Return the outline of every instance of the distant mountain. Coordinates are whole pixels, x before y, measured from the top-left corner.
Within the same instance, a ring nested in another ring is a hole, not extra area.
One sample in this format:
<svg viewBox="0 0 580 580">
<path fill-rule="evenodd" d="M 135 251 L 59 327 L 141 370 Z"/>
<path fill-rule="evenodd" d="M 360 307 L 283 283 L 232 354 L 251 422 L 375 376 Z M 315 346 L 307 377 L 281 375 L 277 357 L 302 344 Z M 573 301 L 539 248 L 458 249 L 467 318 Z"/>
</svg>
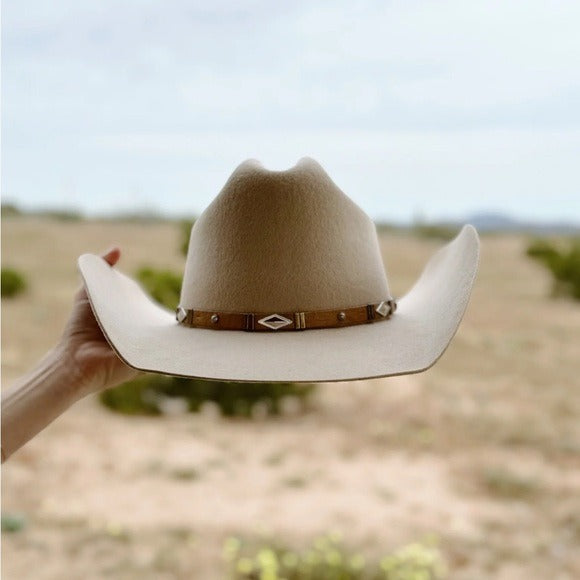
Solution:
<svg viewBox="0 0 580 580">
<path fill-rule="evenodd" d="M 472 215 L 466 218 L 466 222 L 471 224 L 477 229 L 482 232 L 514 232 L 529 233 L 537 235 L 575 235 L 580 236 L 580 223 L 564 222 L 540 222 L 524 221 L 516 219 L 511 216 L 504 214 L 492 212 L 480 212 Z"/>
</svg>

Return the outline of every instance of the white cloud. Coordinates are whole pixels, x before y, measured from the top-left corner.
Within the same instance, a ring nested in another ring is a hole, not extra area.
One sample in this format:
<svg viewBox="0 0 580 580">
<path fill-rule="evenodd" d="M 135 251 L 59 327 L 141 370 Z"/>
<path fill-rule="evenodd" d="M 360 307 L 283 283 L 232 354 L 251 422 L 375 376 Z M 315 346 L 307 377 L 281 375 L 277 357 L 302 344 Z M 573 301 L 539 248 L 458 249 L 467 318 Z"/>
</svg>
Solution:
<svg viewBox="0 0 580 580">
<path fill-rule="evenodd" d="M 415 207 L 452 211 L 483 204 L 535 212 L 557 198 L 580 218 L 580 208 L 569 201 L 580 192 L 577 169 L 580 85 L 580 2 L 543 0 L 339 1 L 276 3 L 266 0 L 217 2 L 110 0 L 89 4 L 63 0 L 48 3 L 40 0 L 3 5 L 3 190 L 28 199 L 60 200 L 64 184 L 73 179 L 86 204 L 110 204 L 120 197 L 109 193 L 137 188 L 152 198 L 161 190 L 171 208 L 185 200 L 190 183 L 197 183 L 205 200 L 242 159 L 253 156 L 282 169 L 306 153 L 320 159 L 348 192 L 355 191 L 376 212 L 384 205 L 373 197 L 385 179 L 399 195 L 396 211 L 407 217 Z M 550 211 L 564 216 L 567 208 L 555 206 Z M 527 204 L 513 202 L 527 195 Z"/>
</svg>

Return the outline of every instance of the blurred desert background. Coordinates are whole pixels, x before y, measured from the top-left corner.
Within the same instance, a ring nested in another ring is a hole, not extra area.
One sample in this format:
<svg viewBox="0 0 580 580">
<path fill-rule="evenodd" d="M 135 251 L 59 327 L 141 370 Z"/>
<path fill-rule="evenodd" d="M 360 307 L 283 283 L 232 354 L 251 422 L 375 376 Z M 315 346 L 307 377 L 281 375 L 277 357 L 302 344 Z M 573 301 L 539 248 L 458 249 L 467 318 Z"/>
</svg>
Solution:
<svg viewBox="0 0 580 580">
<path fill-rule="evenodd" d="M 2 513 L 8 524 L 2 535 L 2 577 L 6 579 L 222 579 L 235 574 L 227 556 L 240 545 L 279 545 L 298 551 L 328 541 L 360 565 L 406 549 L 437 561 L 438 577 L 461 579 L 571 579 L 580 577 L 580 306 L 569 298 L 552 298 L 550 273 L 524 254 L 530 239 L 525 235 L 497 234 L 483 236 L 480 269 L 467 314 L 452 344 L 437 365 L 423 374 L 370 381 L 319 385 L 306 412 L 290 408 L 279 417 L 224 418 L 209 404 L 199 413 L 170 413 L 157 417 L 133 417 L 111 412 L 94 397 L 82 400 L 10 459 L 2 468 Z M 115 243 L 124 251 L 118 268 L 132 275 L 142 264 L 181 271 L 184 261 L 179 251 L 179 230 L 174 222 L 69 221 L 23 216 L 2 220 L 2 264 L 19 269 L 29 282 L 25 294 L 2 301 L 2 385 L 5 390 L 58 340 L 79 281 L 75 261 L 82 252 L 100 253 Z M 410 288 L 427 260 L 444 242 L 401 232 L 386 232 L 380 237 L 393 294 L 400 297 Z"/>
<path fill-rule="evenodd" d="M 2 172 L 2 389 L 7 389 L 58 340 L 80 280 L 75 262 L 80 254 L 122 247 L 121 271 L 159 287 L 159 300 L 175 299 L 184 263 L 181 219 L 200 215 L 238 164 L 251 156 L 273 171 L 290 169 L 304 155 L 318 160 L 339 187 L 377 223 L 391 288 L 396 297 L 404 295 L 452 228 L 469 221 L 482 232 L 481 265 L 471 301 L 459 331 L 440 361 L 426 373 L 381 380 L 319 385 L 301 399 L 295 385 L 285 385 L 279 413 L 247 384 L 232 405 L 246 411 L 225 417 L 221 412 L 233 386 L 216 385 L 196 384 L 204 403 L 193 413 L 192 399 L 162 389 L 192 387 L 159 376 L 82 400 L 7 461 L 2 468 L 2 578 L 8 580 L 222 580 L 575 580 L 580 577 L 580 71 L 580 2 L 531 0 L 355 1 L 121 0 L 93 2 L 28 0 L 2 3 Z M 150 415 L 117 412 L 124 404 L 148 411 Z"/>
</svg>

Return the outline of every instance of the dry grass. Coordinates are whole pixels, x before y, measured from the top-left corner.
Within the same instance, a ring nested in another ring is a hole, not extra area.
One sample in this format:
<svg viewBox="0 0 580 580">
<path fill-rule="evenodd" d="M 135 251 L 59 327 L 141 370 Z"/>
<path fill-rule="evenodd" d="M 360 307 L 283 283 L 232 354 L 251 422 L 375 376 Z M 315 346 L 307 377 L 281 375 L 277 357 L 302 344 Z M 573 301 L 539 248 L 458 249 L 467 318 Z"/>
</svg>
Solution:
<svg viewBox="0 0 580 580">
<path fill-rule="evenodd" d="M 192 578 L 223 578 L 221 547 L 227 536 L 273 537 L 297 547 L 330 530 L 342 531 L 346 542 L 369 556 L 385 553 L 401 545 L 435 533 L 453 579 L 575 578 L 580 576 L 580 364 L 580 306 L 566 300 L 549 300 L 550 282 L 545 272 L 524 256 L 525 238 L 499 236 L 484 238 L 480 273 L 467 316 L 449 350 L 434 368 L 421 375 L 322 387 L 312 413 L 258 422 L 227 421 L 210 414 L 164 418 L 126 418 L 106 412 L 94 399 L 83 400 L 11 459 L 3 468 L 3 511 L 26 514 L 27 526 L 20 532 L 3 534 L 3 579 Z M 74 260 L 82 251 L 99 252 L 114 242 L 125 250 L 120 268 L 131 273 L 144 264 L 181 269 L 177 227 L 170 225 L 64 223 L 16 219 L 3 222 L 3 262 L 25 272 L 31 285 L 25 296 L 2 304 L 2 366 L 5 385 L 32 365 L 57 338 L 67 314 L 77 279 Z M 439 242 L 389 234 L 381 240 L 394 293 L 405 293 Z"/>
</svg>

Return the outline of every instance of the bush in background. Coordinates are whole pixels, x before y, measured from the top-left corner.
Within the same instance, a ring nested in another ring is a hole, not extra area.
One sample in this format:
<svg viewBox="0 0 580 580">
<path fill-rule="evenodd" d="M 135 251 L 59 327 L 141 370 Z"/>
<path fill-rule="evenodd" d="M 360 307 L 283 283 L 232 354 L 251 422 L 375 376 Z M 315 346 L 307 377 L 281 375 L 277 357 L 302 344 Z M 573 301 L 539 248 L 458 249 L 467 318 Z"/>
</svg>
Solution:
<svg viewBox="0 0 580 580">
<path fill-rule="evenodd" d="M 183 255 L 187 256 L 190 238 L 191 230 L 196 220 L 191 219 L 189 220 L 183 220 L 180 224 L 180 250 Z"/>
<path fill-rule="evenodd" d="M 13 297 L 23 292 L 27 286 L 26 280 L 23 274 L 12 268 L 1 268 L 1 294 L 2 298 L 9 297 Z"/>
<path fill-rule="evenodd" d="M 280 414 L 286 402 L 293 409 L 304 409 L 309 395 L 314 387 L 310 384 L 276 383 L 239 383 L 209 380 L 190 379 L 153 374 L 149 374 L 99 394 L 101 402 L 111 410 L 132 415 L 156 415 L 186 412 L 198 412 L 204 404 L 210 402 L 216 405 L 224 416 L 250 417 Z"/>
<path fill-rule="evenodd" d="M 22 212 L 18 206 L 12 203 L 3 202 L 0 207 L 1 213 L 1 217 L 3 218 L 20 217 L 22 214 Z"/>
<path fill-rule="evenodd" d="M 19 532 L 26 528 L 27 524 L 27 519 L 24 514 L 16 513 L 2 513 L 1 518 L 1 531 L 4 533 L 12 533 Z"/>
<path fill-rule="evenodd" d="M 167 270 L 158 270 L 148 267 L 142 267 L 137 273 L 137 278 L 154 300 L 172 310 L 176 309 L 179 302 L 182 279 L 180 275 Z"/>
<path fill-rule="evenodd" d="M 223 555 L 229 565 L 232 578 L 239 580 L 257 579 L 280 580 L 438 580 L 445 576 L 444 562 L 438 548 L 427 544 L 415 543 L 403 547 L 381 558 L 379 562 L 368 562 L 362 554 L 349 552 L 342 544 L 339 536 L 334 533 L 316 539 L 310 547 L 299 552 L 275 545 L 262 544 L 257 550 L 247 547 L 237 538 L 229 538 L 224 545 Z"/>
<path fill-rule="evenodd" d="M 34 215 L 45 218 L 61 222 L 79 222 L 84 220 L 84 216 L 81 211 L 73 209 L 63 208 L 62 209 L 56 208 L 48 208 L 44 209 L 40 209 L 34 212 Z"/>
<path fill-rule="evenodd" d="M 459 232 L 459 228 L 455 226 L 440 224 L 427 224 L 417 223 L 412 228 L 412 232 L 419 237 L 429 239 L 433 239 L 445 241 L 449 241 L 456 237 Z"/>
<path fill-rule="evenodd" d="M 558 245 L 557 243 L 543 239 L 532 241 L 527 250 L 527 255 L 543 264 L 551 273 L 554 279 L 553 290 L 554 295 L 565 295 L 570 296 L 577 300 L 580 300 L 580 239 L 574 239 L 570 240 L 566 243 Z"/>
</svg>

